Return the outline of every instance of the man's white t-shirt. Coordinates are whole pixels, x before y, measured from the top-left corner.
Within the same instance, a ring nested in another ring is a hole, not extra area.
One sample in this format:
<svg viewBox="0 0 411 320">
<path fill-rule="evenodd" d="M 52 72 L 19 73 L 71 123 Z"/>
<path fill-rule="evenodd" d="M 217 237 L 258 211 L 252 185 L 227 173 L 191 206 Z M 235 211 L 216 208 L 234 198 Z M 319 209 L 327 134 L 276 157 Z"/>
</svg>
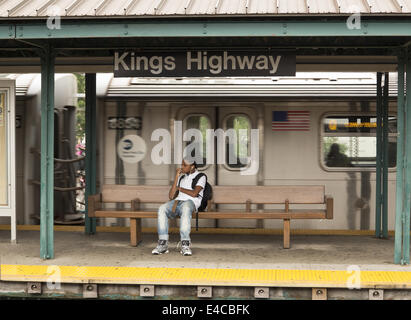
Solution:
<svg viewBox="0 0 411 320">
<path fill-rule="evenodd" d="M 206 182 L 206 177 L 204 176 L 198 180 L 196 186 L 201 186 L 202 188 L 197 197 L 192 197 L 189 195 L 185 193 L 180 191 L 178 195 L 175 200 L 183 200 L 181 201 L 191 200 L 195 203 L 196 211 L 198 211 L 198 209 L 201 204 L 201 202 L 203 195 Z M 193 190 L 192 187 L 192 180 L 200 173 L 197 169 L 196 171 L 191 174 L 185 175 L 181 178 L 179 186 L 185 189 Z"/>
</svg>

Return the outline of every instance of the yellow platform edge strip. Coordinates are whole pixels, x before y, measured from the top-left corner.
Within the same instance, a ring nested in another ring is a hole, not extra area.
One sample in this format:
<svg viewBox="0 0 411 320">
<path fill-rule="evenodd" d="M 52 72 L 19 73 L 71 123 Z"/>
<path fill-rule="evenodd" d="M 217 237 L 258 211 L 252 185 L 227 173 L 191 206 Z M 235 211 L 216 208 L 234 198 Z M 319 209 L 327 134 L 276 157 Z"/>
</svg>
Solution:
<svg viewBox="0 0 411 320">
<path fill-rule="evenodd" d="M 241 228 L 200 228 L 197 232 L 194 227 L 191 232 L 194 234 L 238 234 L 261 235 L 283 235 L 283 229 L 263 229 Z M 316 230 L 310 229 L 291 229 L 291 235 L 340 235 L 345 236 L 371 236 L 375 235 L 375 230 L 360 230 L 320 229 Z M 96 232 L 123 232 L 127 233 L 130 232 L 129 227 L 118 227 L 114 226 L 110 227 L 100 226 L 102 227 L 96 227 Z M 75 232 L 85 232 L 85 226 L 58 226 L 54 226 L 54 231 Z M 40 225 L 18 225 L 16 230 L 23 231 L 40 231 Z M 157 233 L 157 228 L 142 228 L 143 233 Z M 0 225 L 0 230 L 10 230 L 10 225 Z M 170 233 L 176 234 L 180 233 L 178 228 L 170 228 Z M 394 236 L 396 232 L 392 231 L 389 231 L 389 236 Z"/>
<path fill-rule="evenodd" d="M 194 268 L 155 268 L 133 267 L 82 266 L 8 265 L 0 265 L 0 280 L 5 281 L 78 283 L 125 284 L 187 285 L 242 286 L 288 287 L 335 288 L 357 289 L 364 288 L 399 289 L 411 289 L 411 272 L 403 271 L 361 271 L 357 273 L 339 270 L 296 270 L 274 269 L 216 269 Z"/>
</svg>

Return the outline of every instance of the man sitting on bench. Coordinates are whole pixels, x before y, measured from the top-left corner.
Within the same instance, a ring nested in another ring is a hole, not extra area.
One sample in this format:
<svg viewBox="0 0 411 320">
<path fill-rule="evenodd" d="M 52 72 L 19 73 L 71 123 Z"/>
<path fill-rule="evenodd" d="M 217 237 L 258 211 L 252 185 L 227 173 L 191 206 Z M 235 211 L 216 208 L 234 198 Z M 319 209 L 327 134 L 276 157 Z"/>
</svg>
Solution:
<svg viewBox="0 0 411 320">
<path fill-rule="evenodd" d="M 169 192 L 169 201 L 160 206 L 158 211 L 157 226 L 159 238 L 157 247 L 151 253 L 157 255 L 159 254 L 168 253 L 168 244 L 169 236 L 168 232 L 169 226 L 169 220 L 180 216 L 180 235 L 181 241 L 178 246 L 181 244 L 181 254 L 185 256 L 192 256 L 190 237 L 192 212 L 197 211 L 201 204 L 201 200 L 203 195 L 206 182 L 206 177 L 204 176 L 199 179 L 193 191 L 191 182 L 199 173 L 197 169 L 196 161 L 186 156 L 182 162 L 182 167 L 177 169 L 174 182 Z M 181 174 L 185 175 L 180 178 Z"/>
</svg>

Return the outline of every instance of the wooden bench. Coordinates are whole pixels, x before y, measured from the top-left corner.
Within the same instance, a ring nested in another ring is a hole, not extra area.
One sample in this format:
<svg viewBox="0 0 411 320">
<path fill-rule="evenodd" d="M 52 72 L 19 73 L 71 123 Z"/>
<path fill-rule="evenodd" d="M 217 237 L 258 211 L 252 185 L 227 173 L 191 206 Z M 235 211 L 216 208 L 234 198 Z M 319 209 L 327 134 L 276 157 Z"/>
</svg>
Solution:
<svg viewBox="0 0 411 320">
<path fill-rule="evenodd" d="M 283 229 L 283 248 L 290 248 L 290 220 L 295 219 L 333 219 L 333 198 L 325 195 L 325 186 L 307 186 L 213 186 L 213 199 L 208 203 L 208 212 L 199 212 L 199 219 L 280 219 L 284 220 Z M 168 201 L 169 186 L 152 186 L 104 185 L 101 194 L 92 195 L 88 196 L 88 217 L 117 218 L 130 218 L 130 229 L 131 245 L 136 247 L 142 239 L 142 228 L 141 219 L 146 218 L 157 218 L 157 211 L 146 211 L 141 209 L 141 204 L 160 204 Z M 255 204 L 284 204 L 284 209 L 263 210 L 263 212 L 252 211 L 251 206 Z M 215 211 L 215 204 L 240 204 L 245 206 L 243 210 L 223 210 Z M 104 203 L 129 203 L 131 207 L 124 210 L 102 209 Z M 296 204 L 301 205 L 322 205 L 322 209 L 293 209 L 289 207 Z"/>
</svg>

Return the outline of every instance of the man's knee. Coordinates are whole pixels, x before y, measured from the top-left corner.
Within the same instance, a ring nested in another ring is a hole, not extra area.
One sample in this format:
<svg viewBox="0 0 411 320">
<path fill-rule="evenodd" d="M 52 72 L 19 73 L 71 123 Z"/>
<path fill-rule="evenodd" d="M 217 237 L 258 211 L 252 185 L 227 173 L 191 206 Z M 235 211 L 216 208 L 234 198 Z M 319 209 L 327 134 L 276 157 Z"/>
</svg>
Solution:
<svg viewBox="0 0 411 320">
<path fill-rule="evenodd" d="M 167 204 L 165 203 L 161 205 L 158 210 L 158 216 L 165 216 L 167 211 Z"/>
<path fill-rule="evenodd" d="M 186 201 L 185 201 L 182 206 L 182 210 L 183 212 L 192 213 L 192 212 L 195 208 L 195 207 L 194 203 L 190 200 Z"/>
</svg>

